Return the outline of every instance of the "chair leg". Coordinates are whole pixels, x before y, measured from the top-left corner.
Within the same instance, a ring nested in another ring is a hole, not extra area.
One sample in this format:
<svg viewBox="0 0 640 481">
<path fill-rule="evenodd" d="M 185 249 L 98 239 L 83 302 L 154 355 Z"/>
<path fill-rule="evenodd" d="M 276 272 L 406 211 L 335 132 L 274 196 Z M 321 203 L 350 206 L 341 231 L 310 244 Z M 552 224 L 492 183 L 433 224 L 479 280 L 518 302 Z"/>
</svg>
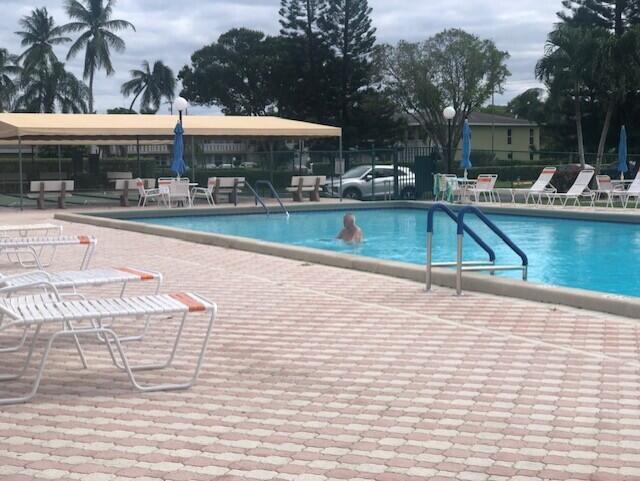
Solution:
<svg viewBox="0 0 640 481">
<path fill-rule="evenodd" d="M 27 327 L 23 327 L 23 332 L 21 338 L 16 345 L 15 345 L 8 347 L 0 348 L 0 354 L 5 353 L 10 353 L 19 351 L 24 346 L 27 336 L 28 331 Z"/>
<path fill-rule="evenodd" d="M 7 381 L 16 380 L 22 377 L 28 368 L 31 362 L 33 354 L 37 339 L 40 333 L 41 325 L 38 325 L 35 332 L 28 351 L 27 356 L 20 371 L 16 374 L 10 374 L 0 375 L 0 381 Z"/>
<path fill-rule="evenodd" d="M 197 360 L 195 368 L 191 377 L 188 381 L 181 383 L 170 383 L 150 385 L 142 385 L 135 379 L 134 370 L 144 370 L 144 366 L 139 366 L 136 368 L 132 368 L 117 336 L 114 331 L 108 328 L 104 328 L 103 331 L 106 336 L 111 337 L 121 360 L 125 371 L 134 387 L 140 391 L 147 392 L 188 389 L 193 386 L 197 379 L 200 371 L 211 333 L 216 314 L 216 309 L 213 309 L 209 319 L 208 325 Z M 110 352 L 112 352 L 109 342 L 107 343 Z M 177 340 L 173 347 L 177 349 Z M 115 359 L 113 352 L 111 357 Z"/>
</svg>

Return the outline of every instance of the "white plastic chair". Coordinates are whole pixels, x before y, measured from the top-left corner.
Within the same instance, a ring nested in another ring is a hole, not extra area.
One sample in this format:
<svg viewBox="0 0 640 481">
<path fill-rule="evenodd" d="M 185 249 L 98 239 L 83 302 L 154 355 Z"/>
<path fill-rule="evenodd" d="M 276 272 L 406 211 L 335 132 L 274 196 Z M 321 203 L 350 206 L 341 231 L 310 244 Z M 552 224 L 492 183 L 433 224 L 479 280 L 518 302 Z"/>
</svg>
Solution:
<svg viewBox="0 0 640 481">
<path fill-rule="evenodd" d="M 217 177 L 209 177 L 207 183 L 207 187 L 194 187 L 191 191 L 191 195 L 192 203 L 195 203 L 195 201 L 199 196 L 203 196 L 207 201 L 210 206 L 215 205 L 214 194 L 214 190 L 216 186 Z"/>
<path fill-rule="evenodd" d="M 597 190 L 593 192 L 597 200 L 599 200 L 604 196 L 607 201 L 606 205 L 609 206 L 614 207 L 614 198 L 619 198 L 624 206 L 624 200 L 626 196 L 626 192 L 623 184 L 615 184 L 608 175 L 596 175 Z"/>
<path fill-rule="evenodd" d="M 185 204 L 192 208 L 192 201 L 189 188 L 189 179 L 183 178 L 179 179 L 174 179 L 174 181 L 168 184 L 168 202 L 171 207 L 175 201 L 177 206 L 178 202 L 183 205 Z"/>
<path fill-rule="evenodd" d="M 165 195 L 160 188 L 146 189 L 144 182 L 141 178 L 136 179 L 136 184 L 139 194 L 138 207 L 142 207 L 146 206 L 146 202 L 150 199 L 155 200 L 159 204 L 161 202 L 165 202 Z"/>
</svg>

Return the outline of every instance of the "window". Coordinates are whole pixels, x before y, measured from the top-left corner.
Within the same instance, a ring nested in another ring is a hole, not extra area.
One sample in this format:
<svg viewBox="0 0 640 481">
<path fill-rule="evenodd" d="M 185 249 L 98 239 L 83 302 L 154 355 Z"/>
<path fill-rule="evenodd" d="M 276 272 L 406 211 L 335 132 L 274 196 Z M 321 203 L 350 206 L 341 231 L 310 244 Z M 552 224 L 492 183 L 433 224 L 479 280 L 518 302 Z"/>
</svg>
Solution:
<svg viewBox="0 0 640 481">
<path fill-rule="evenodd" d="M 376 178 L 377 178 L 393 177 L 393 169 L 382 168 L 380 169 L 376 169 L 374 174 Z"/>
<path fill-rule="evenodd" d="M 512 129 L 510 128 L 508 129 L 507 130 L 507 143 L 508 145 L 512 145 Z"/>
<path fill-rule="evenodd" d="M 509 152 L 507 156 L 509 161 L 512 161 L 513 159 L 513 152 Z"/>
<path fill-rule="evenodd" d="M 531 146 L 535 146 L 535 133 L 534 129 L 530 129 L 529 134 L 529 145 Z"/>
</svg>

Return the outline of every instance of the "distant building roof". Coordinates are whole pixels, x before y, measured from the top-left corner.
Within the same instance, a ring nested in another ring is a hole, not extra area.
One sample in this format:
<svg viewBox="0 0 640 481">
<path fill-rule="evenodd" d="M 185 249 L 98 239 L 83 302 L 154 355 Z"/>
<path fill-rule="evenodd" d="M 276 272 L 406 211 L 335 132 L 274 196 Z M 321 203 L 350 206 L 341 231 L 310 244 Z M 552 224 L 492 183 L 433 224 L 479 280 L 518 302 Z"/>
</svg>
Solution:
<svg viewBox="0 0 640 481">
<path fill-rule="evenodd" d="M 525 119 L 480 112 L 471 112 L 468 118 L 470 125 L 491 125 L 516 126 L 537 126 L 537 123 Z"/>
<path fill-rule="evenodd" d="M 538 124 L 529 120 L 520 118 L 516 118 L 503 115 L 498 115 L 481 112 L 471 112 L 468 118 L 471 126 L 492 126 L 490 125 L 501 126 L 528 127 L 537 127 Z M 408 124 L 414 126 L 418 124 L 412 117 L 408 116 Z"/>
</svg>

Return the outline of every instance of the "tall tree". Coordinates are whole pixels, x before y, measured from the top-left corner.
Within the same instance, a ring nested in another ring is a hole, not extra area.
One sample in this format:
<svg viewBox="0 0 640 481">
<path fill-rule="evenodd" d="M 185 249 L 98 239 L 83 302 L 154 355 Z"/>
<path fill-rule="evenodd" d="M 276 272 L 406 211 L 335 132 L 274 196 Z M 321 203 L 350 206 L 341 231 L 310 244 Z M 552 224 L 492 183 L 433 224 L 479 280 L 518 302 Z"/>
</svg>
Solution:
<svg viewBox="0 0 640 481">
<path fill-rule="evenodd" d="M 191 65 L 183 67 L 178 76 L 182 81 L 185 96 L 194 104 L 220 106 L 225 114 L 234 115 L 265 115 L 275 109 L 274 91 L 273 82 L 276 75 L 277 66 L 275 60 L 277 53 L 273 38 L 265 36 L 262 32 L 245 29 L 233 29 L 219 36 L 218 41 L 195 52 L 191 58 Z"/>
<path fill-rule="evenodd" d="M 541 124 L 545 122 L 545 102 L 543 97 L 545 92 L 542 88 L 532 88 L 513 98 L 507 105 L 507 111 L 518 118 L 522 118 Z"/>
<path fill-rule="evenodd" d="M 54 46 L 60 45 L 71 42 L 71 38 L 64 36 L 64 29 L 60 26 L 56 26 L 53 17 L 49 15 L 47 9 L 43 7 L 33 10 L 30 15 L 22 17 L 19 22 L 22 30 L 15 32 L 21 39 L 21 47 L 28 47 L 19 57 L 23 67 L 26 72 L 30 72 L 33 68 L 42 64 L 52 65 L 59 60 L 54 51 Z"/>
<path fill-rule="evenodd" d="M 17 57 L 10 54 L 5 48 L 0 48 L 0 112 L 10 110 L 18 90 L 17 79 L 21 72 L 21 68 L 17 65 Z"/>
<path fill-rule="evenodd" d="M 151 110 L 155 112 L 159 109 L 163 98 L 172 103 L 175 95 L 176 81 L 173 71 L 161 61 L 157 60 L 154 64 L 152 69 L 148 61 L 143 61 L 141 70 L 135 69 L 130 71 L 132 79 L 122 84 L 121 93 L 125 96 L 135 95 L 128 110 L 132 110 L 137 99 L 142 95 L 140 110 L 150 111 Z"/>
<path fill-rule="evenodd" d="M 17 101 L 17 106 L 20 110 L 37 113 L 52 113 L 57 110 L 63 113 L 82 113 L 87 112 L 87 101 L 90 96 L 86 85 L 65 69 L 65 65 L 58 61 L 50 65 L 44 64 L 33 68 L 29 74 L 23 76 L 22 85 L 22 94 Z"/>
<path fill-rule="evenodd" d="M 328 87 L 332 83 L 328 80 L 327 70 L 332 58 L 331 52 L 323 40 L 318 24 L 327 7 L 327 0 L 281 0 L 281 6 L 279 11 L 281 30 L 281 64 L 288 72 L 290 93 L 287 97 L 290 101 L 281 105 L 287 114 L 293 117 L 318 121 L 327 120 L 330 115 L 330 110 L 326 107 L 331 104 Z"/>
<path fill-rule="evenodd" d="M 371 74 L 371 58 L 376 40 L 375 34 L 376 30 L 372 25 L 371 16 L 372 10 L 368 4 L 368 0 L 329 0 L 328 5 L 318 22 L 326 42 L 334 51 L 337 57 L 339 80 L 338 104 L 340 109 L 340 118 L 342 126 L 347 129 L 347 142 L 349 137 L 348 132 L 352 108 L 358 103 L 359 95 L 364 87 L 368 85 Z"/>
<path fill-rule="evenodd" d="M 505 63 L 510 54 L 497 49 L 494 43 L 458 29 L 454 29 L 441 32 L 421 43 L 400 42 L 397 46 L 383 45 L 376 50 L 376 64 L 384 77 L 383 83 L 394 100 L 404 113 L 417 122 L 427 137 L 444 150 L 448 144 L 448 129 L 442 113 L 446 106 L 455 107 L 456 115 L 452 123 L 452 139 L 460 139 L 465 118 L 473 111 L 479 109 L 491 96 L 494 91 L 501 93 L 503 84 L 509 73 Z M 452 165 L 447 165 L 448 170 L 452 171 Z"/>
<path fill-rule="evenodd" d="M 112 19 L 113 9 L 117 0 L 87 0 L 65 0 L 65 8 L 68 15 L 74 21 L 65 25 L 64 30 L 70 32 L 82 32 L 72 45 L 66 59 L 71 59 L 83 49 L 85 50 L 84 67 L 83 77 L 89 80 L 89 112 L 94 113 L 94 77 L 97 70 L 104 69 L 107 75 L 111 75 L 115 72 L 111 58 L 111 48 L 120 53 L 124 51 L 126 46 L 124 41 L 114 33 L 130 29 L 135 31 L 135 27 L 128 21 L 116 19 Z"/>
<path fill-rule="evenodd" d="M 550 91 L 561 92 L 573 99 L 576 128 L 578 154 L 580 163 L 584 168 L 585 162 L 585 155 L 583 131 L 583 114 L 582 110 L 583 98 L 595 71 L 595 53 L 601 50 L 607 34 L 601 28 L 595 31 L 579 27 L 574 27 L 564 24 L 559 24 L 556 29 L 549 34 L 545 48 L 545 55 L 538 62 L 536 66 L 536 77 L 545 83 Z"/>
<path fill-rule="evenodd" d="M 640 30 L 634 27 L 640 25 L 640 2 L 636 0 L 563 0 L 564 11 L 559 12 L 558 15 L 566 25 L 582 28 L 599 30 L 609 32 L 610 37 L 600 52 L 600 63 L 608 67 L 610 73 L 603 84 L 600 93 L 600 101 L 607 105 L 598 146 L 597 163 L 598 171 L 603 158 L 608 133 L 615 110 L 625 103 L 626 96 L 631 92 L 635 91 L 637 83 L 640 79 L 640 56 L 638 52 L 640 45 Z"/>
<path fill-rule="evenodd" d="M 637 0 L 563 0 L 562 4 L 565 10 L 558 13 L 558 16 L 566 23 L 572 26 L 581 27 L 589 27 L 591 26 L 601 28 L 611 31 L 618 37 L 622 37 L 632 25 L 640 24 L 640 2 Z"/>
</svg>

